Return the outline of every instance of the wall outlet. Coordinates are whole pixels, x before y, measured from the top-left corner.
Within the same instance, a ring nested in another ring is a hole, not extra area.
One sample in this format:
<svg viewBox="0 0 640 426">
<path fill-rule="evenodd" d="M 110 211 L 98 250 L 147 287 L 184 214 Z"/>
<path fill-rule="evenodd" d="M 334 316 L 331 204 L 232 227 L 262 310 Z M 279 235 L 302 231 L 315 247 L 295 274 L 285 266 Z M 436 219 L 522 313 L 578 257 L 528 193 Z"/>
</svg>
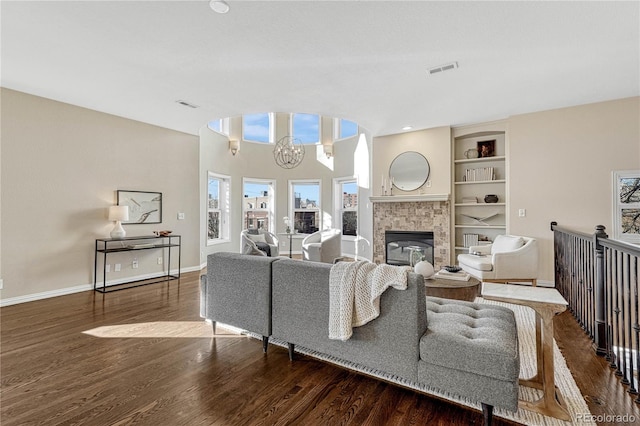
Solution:
<svg viewBox="0 0 640 426">
<path fill-rule="evenodd" d="M 0 279 L 0 289 L 3 289 L 3 279 Z"/>
<path fill-rule="evenodd" d="M 114 269 L 115 272 L 117 272 L 121 271 L 121 264 L 117 263 L 116 262 Z"/>
<path fill-rule="evenodd" d="M 132 267 L 133 269 L 137 269 L 139 265 L 137 259 L 133 259 L 132 263 Z"/>
<path fill-rule="evenodd" d="M 105 267 L 105 271 L 107 272 L 111 272 L 111 266 L 110 264 L 106 264 Z"/>
<path fill-rule="evenodd" d="M 518 212 L 518 216 L 521 217 L 526 217 L 526 209 L 519 209 Z"/>
<path fill-rule="evenodd" d="M 158 257 L 157 260 L 157 264 L 159 265 L 163 264 L 163 259 L 162 257 Z"/>
<path fill-rule="evenodd" d="M 180 220 L 184 220 L 185 218 L 185 213 L 181 212 L 180 211 L 177 215 L 177 219 Z"/>
</svg>

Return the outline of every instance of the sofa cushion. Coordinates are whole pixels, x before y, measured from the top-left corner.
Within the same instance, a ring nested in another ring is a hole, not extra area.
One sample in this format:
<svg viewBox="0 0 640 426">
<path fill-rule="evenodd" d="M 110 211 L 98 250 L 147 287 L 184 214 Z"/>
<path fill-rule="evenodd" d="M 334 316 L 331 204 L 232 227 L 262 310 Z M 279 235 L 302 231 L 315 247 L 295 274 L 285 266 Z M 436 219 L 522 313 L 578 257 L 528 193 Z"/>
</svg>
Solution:
<svg viewBox="0 0 640 426">
<path fill-rule="evenodd" d="M 524 245 L 524 241 L 522 237 L 516 236 L 498 235 L 495 239 L 492 245 L 491 252 L 493 254 L 499 253 L 510 252 L 518 249 Z"/>
<path fill-rule="evenodd" d="M 459 254 L 458 257 L 458 262 L 473 269 L 483 271 L 492 271 L 493 268 L 491 256 L 486 255 L 480 256 L 468 254 Z"/>
<path fill-rule="evenodd" d="M 428 328 L 420 340 L 420 360 L 446 368 L 509 381 L 519 375 L 519 357 L 516 324 L 513 312 L 506 307 L 427 297 L 427 306 Z"/>
</svg>

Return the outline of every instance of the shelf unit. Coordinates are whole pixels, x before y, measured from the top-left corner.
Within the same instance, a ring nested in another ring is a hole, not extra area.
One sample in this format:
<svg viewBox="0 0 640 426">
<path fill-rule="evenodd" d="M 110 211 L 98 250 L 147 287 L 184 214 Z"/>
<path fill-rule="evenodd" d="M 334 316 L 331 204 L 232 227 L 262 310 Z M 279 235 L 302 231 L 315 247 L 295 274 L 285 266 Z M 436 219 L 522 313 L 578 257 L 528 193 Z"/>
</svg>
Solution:
<svg viewBox="0 0 640 426">
<path fill-rule="evenodd" d="M 127 237 L 119 239 L 108 238 L 95 240 L 94 267 L 94 290 L 101 293 L 106 293 L 135 287 L 139 286 L 180 279 L 181 259 L 181 235 L 169 235 L 167 236 L 141 236 Z M 160 249 L 167 252 L 166 272 L 159 276 L 143 279 L 133 280 L 107 286 L 107 272 L 106 267 L 108 254 L 146 250 L 152 249 Z M 178 252 L 177 261 L 177 274 L 171 274 L 171 251 L 176 248 Z M 99 257 L 102 257 L 102 286 L 98 281 L 98 264 Z"/>
<path fill-rule="evenodd" d="M 480 240 L 485 239 L 492 242 L 496 236 L 507 232 L 507 157 L 506 134 L 501 125 L 497 125 L 495 130 L 485 128 L 481 129 L 464 129 L 454 133 L 453 142 L 453 189 L 452 228 L 453 260 L 455 264 L 457 254 L 468 250 L 464 245 L 464 234 L 477 234 Z M 471 154 L 477 151 L 479 143 L 493 140 L 494 148 L 491 157 L 468 158 L 464 153 Z M 490 193 L 498 196 L 498 203 L 486 203 L 483 198 Z M 478 203 L 464 202 L 464 198 L 476 198 Z M 477 176 L 481 180 L 466 180 Z M 491 179 L 486 179 L 487 175 L 491 175 Z"/>
</svg>

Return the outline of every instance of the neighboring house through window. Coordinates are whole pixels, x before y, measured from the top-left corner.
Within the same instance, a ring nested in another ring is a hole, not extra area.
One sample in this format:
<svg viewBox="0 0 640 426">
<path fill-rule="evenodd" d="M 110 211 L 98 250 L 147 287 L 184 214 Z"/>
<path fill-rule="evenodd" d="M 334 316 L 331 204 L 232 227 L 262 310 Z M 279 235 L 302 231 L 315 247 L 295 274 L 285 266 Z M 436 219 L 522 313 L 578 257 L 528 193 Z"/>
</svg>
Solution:
<svg viewBox="0 0 640 426">
<path fill-rule="evenodd" d="M 207 243 L 212 244 L 229 239 L 230 198 L 230 177 L 217 174 L 212 172 L 208 172 L 207 220 Z"/>
<path fill-rule="evenodd" d="M 291 213 L 288 217 L 293 218 L 293 228 L 295 232 L 306 234 L 310 234 L 322 229 L 321 222 L 321 180 L 297 180 L 295 181 L 289 181 L 289 204 Z"/>
<path fill-rule="evenodd" d="M 357 236 L 358 220 L 357 214 L 358 208 L 358 187 L 356 179 L 350 178 L 334 179 L 335 184 L 334 189 L 335 198 L 334 205 L 336 209 L 335 214 L 337 228 L 341 228 L 343 236 Z"/>
<path fill-rule="evenodd" d="M 275 186 L 274 181 L 261 179 L 245 178 L 243 181 L 243 229 L 263 229 L 271 232 L 275 232 L 273 221 L 274 214 Z"/>
</svg>

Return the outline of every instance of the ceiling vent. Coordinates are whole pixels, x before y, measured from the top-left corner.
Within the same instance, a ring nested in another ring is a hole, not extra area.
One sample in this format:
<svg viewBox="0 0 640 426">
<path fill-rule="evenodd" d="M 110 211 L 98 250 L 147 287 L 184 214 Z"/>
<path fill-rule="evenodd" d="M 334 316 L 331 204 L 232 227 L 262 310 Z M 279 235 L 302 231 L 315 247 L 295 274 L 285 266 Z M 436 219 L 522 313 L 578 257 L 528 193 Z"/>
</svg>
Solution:
<svg viewBox="0 0 640 426">
<path fill-rule="evenodd" d="M 430 75 L 436 74 L 442 72 L 448 71 L 453 69 L 458 68 L 458 66 L 457 62 L 453 62 L 451 63 L 450 63 L 435 67 L 429 69 L 428 71 Z"/>
<path fill-rule="evenodd" d="M 198 108 L 198 106 L 190 103 L 186 101 L 182 100 L 177 100 L 176 103 L 177 103 L 184 106 L 194 109 Z"/>
</svg>

